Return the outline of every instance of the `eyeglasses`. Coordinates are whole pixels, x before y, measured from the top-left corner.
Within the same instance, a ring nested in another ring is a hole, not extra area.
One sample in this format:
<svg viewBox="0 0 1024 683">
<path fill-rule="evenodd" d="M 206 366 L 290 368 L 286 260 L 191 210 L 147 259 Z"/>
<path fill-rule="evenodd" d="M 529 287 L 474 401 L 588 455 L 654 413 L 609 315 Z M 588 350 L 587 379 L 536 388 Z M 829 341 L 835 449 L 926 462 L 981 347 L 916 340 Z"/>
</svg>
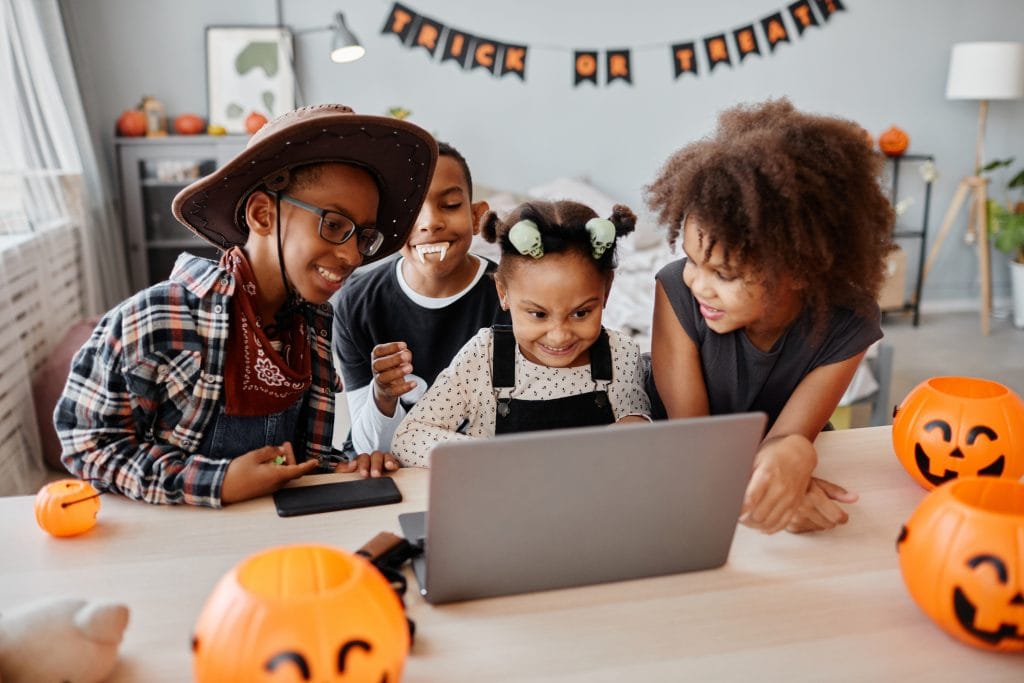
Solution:
<svg viewBox="0 0 1024 683">
<path fill-rule="evenodd" d="M 385 238 L 381 232 L 373 228 L 361 228 L 355 224 L 353 220 L 341 213 L 321 208 L 280 192 L 272 194 L 278 198 L 318 216 L 319 220 L 318 231 L 321 238 L 333 244 L 343 244 L 358 233 L 357 240 L 357 250 L 365 256 L 372 256 L 377 252 Z"/>
</svg>

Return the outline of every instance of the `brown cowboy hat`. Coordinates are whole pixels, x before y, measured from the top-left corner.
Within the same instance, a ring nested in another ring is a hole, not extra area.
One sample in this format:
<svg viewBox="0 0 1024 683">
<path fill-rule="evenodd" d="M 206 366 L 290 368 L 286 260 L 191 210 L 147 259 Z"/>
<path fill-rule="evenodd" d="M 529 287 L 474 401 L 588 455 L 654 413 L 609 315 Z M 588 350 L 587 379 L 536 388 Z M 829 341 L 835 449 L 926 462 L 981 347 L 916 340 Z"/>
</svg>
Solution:
<svg viewBox="0 0 1024 683">
<path fill-rule="evenodd" d="M 298 108 L 273 119 L 252 136 L 244 150 L 218 170 L 184 188 L 173 200 L 172 209 L 177 220 L 201 237 L 222 249 L 243 244 L 249 231 L 244 216 L 246 199 L 256 189 L 282 190 L 289 184 L 289 169 L 313 163 L 347 163 L 363 168 L 375 178 L 380 194 L 376 227 L 385 237 L 377 253 L 364 259 L 364 264 L 381 259 L 400 249 L 405 242 L 427 192 L 437 159 L 437 144 L 431 135 L 416 125 L 393 118 L 355 114 L 351 108 L 336 103 Z"/>
</svg>

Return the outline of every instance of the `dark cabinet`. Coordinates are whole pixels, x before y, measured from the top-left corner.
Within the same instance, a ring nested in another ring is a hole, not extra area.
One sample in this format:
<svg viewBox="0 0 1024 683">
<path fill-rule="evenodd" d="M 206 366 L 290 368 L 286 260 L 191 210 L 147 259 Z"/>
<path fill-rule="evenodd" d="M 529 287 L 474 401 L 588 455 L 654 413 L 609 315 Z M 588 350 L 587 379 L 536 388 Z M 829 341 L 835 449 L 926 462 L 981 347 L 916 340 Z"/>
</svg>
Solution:
<svg viewBox="0 0 1024 683">
<path fill-rule="evenodd" d="M 171 211 L 171 202 L 179 190 L 195 180 L 212 172 L 243 149 L 248 136 L 200 136 L 171 136 L 160 138 L 118 138 L 115 143 L 120 188 L 122 221 L 126 240 L 127 256 L 133 290 L 139 290 L 168 277 L 179 254 L 184 251 L 213 258 L 220 252 L 197 237 L 175 219 Z"/>
</svg>

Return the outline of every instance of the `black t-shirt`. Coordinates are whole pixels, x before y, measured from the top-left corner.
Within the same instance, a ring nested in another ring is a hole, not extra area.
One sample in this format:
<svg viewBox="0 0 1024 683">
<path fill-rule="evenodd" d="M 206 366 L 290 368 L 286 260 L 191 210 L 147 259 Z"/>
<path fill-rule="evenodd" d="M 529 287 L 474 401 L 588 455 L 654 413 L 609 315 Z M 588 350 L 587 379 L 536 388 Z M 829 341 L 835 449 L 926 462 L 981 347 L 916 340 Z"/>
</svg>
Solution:
<svg viewBox="0 0 1024 683">
<path fill-rule="evenodd" d="M 742 329 L 721 335 L 710 329 L 700 312 L 699 305 L 682 278 L 684 259 L 667 264 L 657 276 L 681 326 L 698 347 L 711 415 L 763 410 L 768 416 L 768 428 L 773 424 L 799 383 L 815 368 L 845 360 L 863 351 L 882 336 L 879 314 L 872 319 L 864 318 L 847 309 L 834 308 L 821 337 L 812 338 L 810 317 L 806 314 L 795 321 L 769 351 L 762 351 L 753 345 Z M 654 412 L 663 418 L 664 410 L 659 399 Z"/>
<path fill-rule="evenodd" d="M 390 259 L 375 268 L 355 273 L 340 291 L 335 304 L 333 344 L 339 360 L 345 391 L 365 387 L 372 381 L 371 352 L 377 344 L 404 340 L 413 354 L 414 374 L 430 386 L 465 343 L 482 328 L 497 323 L 508 323 L 508 313 L 501 310 L 494 282 L 490 276 L 496 268 L 496 264 L 486 259 L 486 272 L 473 286 L 454 302 L 441 308 L 427 308 L 411 300 L 400 286 L 396 271 L 397 259 Z"/>
</svg>

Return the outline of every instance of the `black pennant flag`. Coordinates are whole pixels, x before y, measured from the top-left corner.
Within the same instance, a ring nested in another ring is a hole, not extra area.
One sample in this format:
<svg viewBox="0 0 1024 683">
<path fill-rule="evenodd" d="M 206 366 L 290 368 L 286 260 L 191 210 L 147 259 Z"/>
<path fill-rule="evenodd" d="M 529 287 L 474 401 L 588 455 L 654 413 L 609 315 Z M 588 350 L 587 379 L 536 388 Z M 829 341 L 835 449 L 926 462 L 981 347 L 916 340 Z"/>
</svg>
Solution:
<svg viewBox="0 0 1024 683">
<path fill-rule="evenodd" d="M 499 50 L 502 44 L 496 41 L 485 38 L 477 37 L 474 42 L 472 49 L 472 58 L 470 69 L 471 70 L 481 67 L 493 74 L 496 74 L 499 63 L 497 58 Z"/>
<path fill-rule="evenodd" d="M 697 67 L 695 47 L 695 43 L 691 42 L 676 44 L 672 46 L 672 59 L 675 72 L 675 79 L 677 79 L 684 73 L 690 73 L 697 75 Z"/>
<path fill-rule="evenodd" d="M 416 12 L 398 3 L 394 3 L 389 15 L 382 29 L 381 33 L 386 34 L 392 34 L 397 36 L 402 44 L 406 44 L 413 27 L 419 17 Z"/>
<path fill-rule="evenodd" d="M 503 51 L 501 65 L 500 74 L 501 78 L 510 73 L 517 75 L 521 80 L 525 81 L 526 57 L 527 57 L 528 47 L 524 45 L 516 45 L 506 44 Z"/>
<path fill-rule="evenodd" d="M 841 0 L 815 0 L 818 8 L 826 23 L 830 18 L 833 13 L 846 10 Z"/>
<path fill-rule="evenodd" d="M 731 67 L 732 63 L 730 58 L 728 45 L 724 34 L 719 34 L 704 38 L 704 44 L 709 63 L 709 72 L 713 70 L 719 63 L 725 63 Z"/>
<path fill-rule="evenodd" d="M 598 54 L 596 51 L 584 51 L 576 50 L 574 54 L 574 86 L 578 86 L 582 82 L 590 82 L 597 86 L 597 68 L 598 64 L 597 60 Z"/>
<path fill-rule="evenodd" d="M 631 57 L 630 49 L 606 50 L 606 85 L 616 80 L 621 79 L 632 85 Z"/>
<path fill-rule="evenodd" d="M 799 0 L 788 6 L 789 11 L 796 25 L 798 31 L 798 35 L 802 35 L 804 31 L 812 26 L 818 26 L 818 21 L 811 7 L 809 0 Z"/>
<path fill-rule="evenodd" d="M 737 29 L 733 31 L 733 38 L 740 56 L 741 63 L 749 54 L 761 54 L 759 44 L 752 24 Z"/>
<path fill-rule="evenodd" d="M 444 43 L 444 47 L 442 53 L 441 62 L 452 60 L 457 62 L 463 70 L 466 68 L 471 46 L 471 44 L 475 37 L 469 34 L 455 29 L 449 28 Z"/>
<path fill-rule="evenodd" d="M 415 30 L 415 37 L 411 43 L 410 48 L 422 47 L 428 51 L 432 57 L 435 55 L 439 42 L 440 37 L 444 29 L 444 25 L 434 20 L 421 15 L 420 20 Z"/>
<path fill-rule="evenodd" d="M 782 14 L 777 12 L 762 19 L 761 25 L 768 43 L 773 53 L 778 43 L 783 42 L 789 43 L 790 40 L 788 31 L 783 21 Z"/>
</svg>

